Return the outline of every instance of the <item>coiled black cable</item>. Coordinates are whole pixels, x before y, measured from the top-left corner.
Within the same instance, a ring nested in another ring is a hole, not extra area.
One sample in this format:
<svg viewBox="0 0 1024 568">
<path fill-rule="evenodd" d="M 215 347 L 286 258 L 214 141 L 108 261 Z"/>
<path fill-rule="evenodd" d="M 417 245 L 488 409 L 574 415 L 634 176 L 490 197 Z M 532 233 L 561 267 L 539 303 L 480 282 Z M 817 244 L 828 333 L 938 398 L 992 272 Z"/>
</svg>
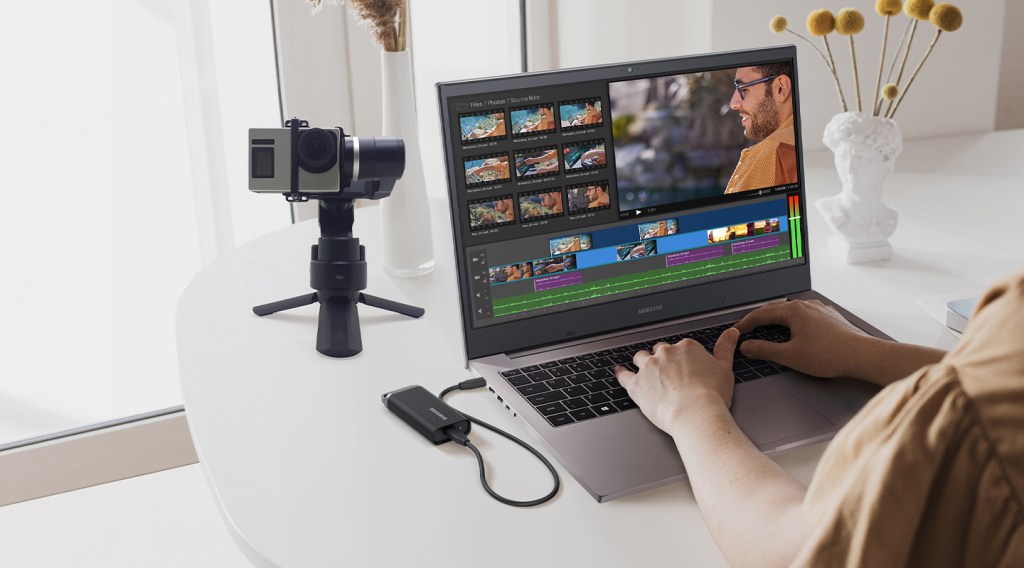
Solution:
<svg viewBox="0 0 1024 568">
<path fill-rule="evenodd" d="M 471 443 L 466 434 L 454 428 L 450 428 L 445 431 L 449 438 L 460 445 L 467 447 L 475 454 L 479 467 L 480 480 L 483 487 L 488 494 L 496 500 L 507 505 L 518 507 L 530 507 L 545 503 L 553 498 L 560 489 L 560 478 L 552 464 L 541 453 L 524 441 L 513 435 L 483 421 L 464 413 L 461 413 L 470 421 L 494 432 L 514 442 L 527 450 L 540 460 L 547 468 L 553 477 L 554 483 L 552 490 L 543 497 L 528 501 L 516 501 L 502 496 L 493 490 L 489 485 L 486 478 L 485 465 L 480 451 Z M 483 378 L 477 378 L 468 380 L 444 389 L 438 396 L 442 401 L 447 394 L 457 390 L 470 390 L 483 387 L 487 384 Z"/>
</svg>

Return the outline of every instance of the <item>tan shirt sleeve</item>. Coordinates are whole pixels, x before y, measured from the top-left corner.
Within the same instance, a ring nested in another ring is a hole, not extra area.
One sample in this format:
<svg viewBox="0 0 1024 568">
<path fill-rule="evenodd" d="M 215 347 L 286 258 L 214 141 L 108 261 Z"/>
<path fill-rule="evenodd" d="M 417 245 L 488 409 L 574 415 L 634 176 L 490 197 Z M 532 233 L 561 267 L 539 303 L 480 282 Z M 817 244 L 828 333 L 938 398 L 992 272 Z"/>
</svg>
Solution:
<svg viewBox="0 0 1024 568">
<path fill-rule="evenodd" d="M 813 534 L 794 562 L 797 566 L 1024 566 L 1024 509 L 1021 498 L 1024 482 L 1024 344 L 1020 330 L 1024 329 L 1024 273 L 990 291 L 979 305 L 964 340 L 938 364 L 923 369 L 883 390 L 837 435 L 823 456 L 804 500 Z"/>
<path fill-rule="evenodd" d="M 783 185 L 792 183 L 796 183 L 798 177 L 797 172 L 797 163 L 795 145 L 792 144 L 780 143 L 776 152 L 775 179 L 774 181 L 775 185 Z"/>
</svg>

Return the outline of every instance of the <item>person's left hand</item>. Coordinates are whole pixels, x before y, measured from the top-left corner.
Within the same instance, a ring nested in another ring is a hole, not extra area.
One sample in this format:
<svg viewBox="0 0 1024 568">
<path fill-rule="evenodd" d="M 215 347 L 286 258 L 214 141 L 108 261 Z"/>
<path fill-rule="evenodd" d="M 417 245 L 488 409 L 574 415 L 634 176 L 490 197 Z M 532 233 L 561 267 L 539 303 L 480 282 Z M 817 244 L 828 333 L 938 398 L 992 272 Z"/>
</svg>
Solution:
<svg viewBox="0 0 1024 568">
<path fill-rule="evenodd" d="M 720 335 L 711 355 L 696 341 L 687 338 L 673 345 L 659 343 L 654 346 L 652 355 L 643 349 L 634 356 L 634 362 L 639 370 L 637 374 L 620 367 L 616 367 L 615 372 L 617 378 L 648 419 L 661 429 L 669 433 L 678 420 L 697 405 L 712 404 L 723 404 L 728 408 L 731 404 L 734 382 L 732 367 L 739 331 L 730 327 Z"/>
</svg>

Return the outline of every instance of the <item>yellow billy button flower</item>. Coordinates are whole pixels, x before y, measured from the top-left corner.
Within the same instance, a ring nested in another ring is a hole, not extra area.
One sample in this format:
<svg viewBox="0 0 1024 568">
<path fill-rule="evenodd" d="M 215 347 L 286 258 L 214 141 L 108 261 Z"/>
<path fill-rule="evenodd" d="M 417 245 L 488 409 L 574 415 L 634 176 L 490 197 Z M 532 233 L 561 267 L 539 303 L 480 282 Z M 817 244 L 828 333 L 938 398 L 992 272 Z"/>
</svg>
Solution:
<svg viewBox="0 0 1024 568">
<path fill-rule="evenodd" d="M 843 8 L 835 15 L 835 30 L 838 34 L 843 35 L 851 36 L 861 32 L 864 28 L 865 22 L 864 16 L 857 10 L 852 8 Z"/>
<path fill-rule="evenodd" d="M 831 33 L 835 28 L 835 18 L 829 10 L 823 9 L 813 10 L 808 16 L 806 23 L 807 29 L 810 34 L 814 36 L 825 36 Z"/>
<path fill-rule="evenodd" d="M 904 12 L 909 16 L 921 20 L 929 20 L 930 12 L 934 6 L 934 0 L 907 0 L 903 8 Z"/>
<path fill-rule="evenodd" d="M 865 22 L 863 14 L 857 10 L 852 8 L 843 8 L 835 15 L 835 30 L 838 34 L 850 37 L 849 38 L 852 66 L 854 76 L 855 92 L 857 100 L 857 110 L 862 112 L 863 108 L 860 94 L 859 75 L 857 66 L 856 55 L 853 36 L 864 29 Z"/>
<path fill-rule="evenodd" d="M 770 21 L 770 29 L 775 33 L 781 33 L 785 31 L 787 27 L 788 23 L 786 18 L 780 15 L 775 15 Z"/>
<path fill-rule="evenodd" d="M 934 6 L 931 10 L 929 16 L 931 23 L 942 31 L 951 32 L 958 30 L 961 26 L 963 22 L 963 17 L 961 12 L 956 6 L 947 3 L 943 3 Z"/>
<path fill-rule="evenodd" d="M 897 97 L 899 93 L 899 89 L 897 85 L 893 83 L 889 83 L 884 85 L 882 89 L 882 97 L 887 100 L 893 100 Z"/>
<path fill-rule="evenodd" d="M 875 7 L 876 12 L 881 16 L 891 16 L 899 14 L 902 9 L 902 0 L 876 0 Z"/>
</svg>

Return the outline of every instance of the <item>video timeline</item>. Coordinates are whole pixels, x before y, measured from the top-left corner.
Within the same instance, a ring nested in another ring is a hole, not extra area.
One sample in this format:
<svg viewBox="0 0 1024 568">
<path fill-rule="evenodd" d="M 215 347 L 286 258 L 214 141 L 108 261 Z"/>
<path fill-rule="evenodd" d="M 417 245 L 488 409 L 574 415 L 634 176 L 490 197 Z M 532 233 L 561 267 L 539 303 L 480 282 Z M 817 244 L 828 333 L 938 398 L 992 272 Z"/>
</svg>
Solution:
<svg viewBox="0 0 1024 568">
<path fill-rule="evenodd" d="M 567 235 L 548 239 L 549 257 L 496 266 L 489 269 L 491 287 L 504 287 L 519 283 L 516 290 L 492 296 L 492 313 L 498 317 L 584 300 L 590 300 L 660 285 L 677 283 L 685 280 L 769 264 L 793 258 L 795 253 L 790 246 L 788 218 L 772 217 L 752 221 L 684 232 L 680 232 L 680 218 L 671 218 L 591 232 Z"/>
</svg>

